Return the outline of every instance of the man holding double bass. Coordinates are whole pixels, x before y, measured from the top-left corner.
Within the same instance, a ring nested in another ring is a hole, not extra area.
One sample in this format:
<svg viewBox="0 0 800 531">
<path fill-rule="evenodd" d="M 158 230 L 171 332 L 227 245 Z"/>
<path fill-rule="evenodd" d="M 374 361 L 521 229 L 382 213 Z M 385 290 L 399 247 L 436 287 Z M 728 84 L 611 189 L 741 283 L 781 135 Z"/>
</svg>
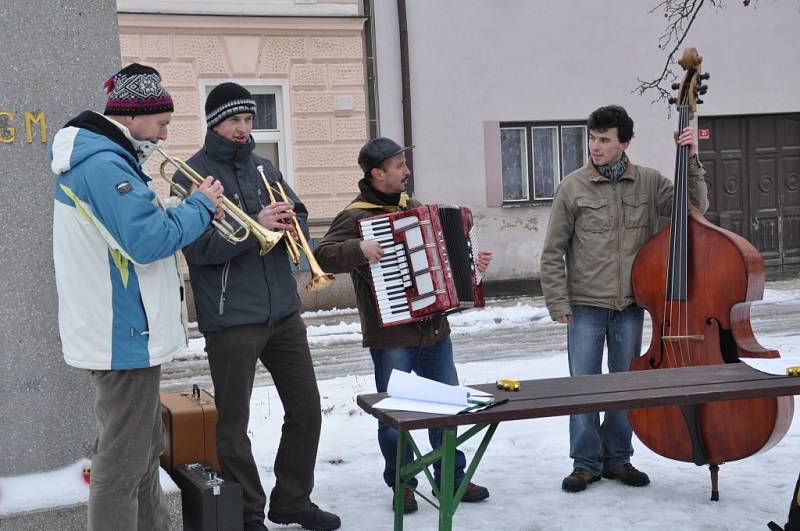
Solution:
<svg viewBox="0 0 800 531">
<path fill-rule="evenodd" d="M 565 177 L 556 191 L 541 259 L 541 284 L 551 319 L 568 326 L 568 359 L 571 376 L 601 374 L 604 344 L 608 345 L 608 365 L 610 373 L 627 371 L 634 356 L 641 352 L 643 312 L 635 303 L 631 278 L 632 265 L 639 248 L 658 231 L 659 216 L 670 216 L 674 184 L 657 170 L 633 164 L 625 153 L 634 135 L 633 122 L 623 107 L 612 105 L 596 109 L 588 118 L 590 160 L 586 166 Z M 562 481 L 562 490 L 577 493 L 602 478 L 617 479 L 629 486 L 649 485 L 649 477 L 630 464 L 632 428 L 625 411 L 605 412 L 602 424 L 598 413 L 570 415 L 570 456 L 573 460 L 573 472 Z M 689 146 L 689 199 L 702 213 L 708 208 L 707 189 L 704 179 L 705 171 L 697 156 L 698 143 L 692 128 L 684 128 L 676 138 L 678 144 Z"/>
</svg>

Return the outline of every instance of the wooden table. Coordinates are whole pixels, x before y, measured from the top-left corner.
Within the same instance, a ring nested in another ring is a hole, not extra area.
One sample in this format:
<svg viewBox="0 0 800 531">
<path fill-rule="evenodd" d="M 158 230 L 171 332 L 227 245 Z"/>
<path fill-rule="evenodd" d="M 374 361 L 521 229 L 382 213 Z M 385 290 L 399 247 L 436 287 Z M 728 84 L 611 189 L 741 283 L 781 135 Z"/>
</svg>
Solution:
<svg viewBox="0 0 800 531">
<path fill-rule="evenodd" d="M 439 531 L 451 531 L 453 517 L 464 492 L 485 452 L 498 424 L 503 421 L 667 405 L 689 405 L 724 400 L 782 396 L 800 394 L 800 377 L 775 376 L 759 372 L 742 363 L 731 364 L 522 381 L 519 392 L 498 391 L 493 384 L 473 385 L 476 389 L 492 392 L 498 400 L 508 398 L 509 402 L 486 410 L 467 414 L 449 415 L 375 409 L 373 405 L 385 397 L 385 393 L 358 395 L 357 402 L 362 409 L 399 432 L 395 486 L 399 491 L 417 473 L 424 472 L 432 487 L 438 503 L 418 494 L 439 509 Z M 467 469 L 460 488 L 454 493 L 454 469 L 456 448 L 467 440 L 485 430 L 483 438 Z M 410 435 L 411 429 L 443 428 L 443 442 L 440 448 L 422 455 Z M 395 496 L 395 531 L 403 529 L 403 495 Z M 438 459 L 442 460 L 440 485 L 436 484 L 428 467 Z M 417 458 L 404 466 L 402 449 L 408 441 Z M 457 435 L 456 428 L 463 425 L 471 425 L 463 434 Z"/>
</svg>

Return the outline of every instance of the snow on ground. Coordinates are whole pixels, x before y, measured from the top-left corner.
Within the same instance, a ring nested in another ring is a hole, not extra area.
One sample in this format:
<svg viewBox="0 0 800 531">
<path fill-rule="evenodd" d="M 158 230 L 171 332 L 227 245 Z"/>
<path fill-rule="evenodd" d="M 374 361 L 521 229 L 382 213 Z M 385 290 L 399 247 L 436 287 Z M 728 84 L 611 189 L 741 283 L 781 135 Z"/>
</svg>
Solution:
<svg viewBox="0 0 800 531">
<path fill-rule="evenodd" d="M 789 432 L 775 448 L 761 455 L 723 465 L 720 470 L 720 502 L 709 502 L 710 482 L 707 468 L 668 460 L 651 452 L 635 438 L 633 463 L 651 476 L 651 486 L 634 489 L 606 479 L 577 494 L 564 493 L 560 488 L 561 479 L 571 471 L 567 416 L 501 423 L 473 480 L 490 488 L 491 496 L 485 503 L 460 505 L 453 522 L 456 530 L 572 530 L 576 529 L 746 531 L 764 529 L 770 519 L 783 524 L 800 467 L 793 459 L 800 444 L 800 419 L 796 418 Z M 342 516 L 343 530 L 376 531 L 392 529 L 391 492 L 384 484 L 381 475 L 383 463 L 376 441 L 376 421 L 355 405 L 356 394 L 375 392 L 372 376 L 344 376 L 319 382 L 323 412 L 323 427 L 316 471 L 315 503 Z M 88 492 L 80 477 L 81 462 L 59 471 L 0 479 L 0 516 L 11 512 L 85 501 Z M 263 483 L 268 492 L 274 482 L 272 468 L 283 412 L 273 385 L 254 389 L 249 430 Z M 458 366 L 462 384 L 487 383 L 504 376 L 521 380 L 567 376 L 566 355 L 555 353 L 537 353 L 537 359 L 466 363 Z M 496 327 L 522 327 L 548 324 L 549 320 L 543 306 L 520 304 L 452 315 L 453 334 L 481 333 Z M 309 326 L 309 339 L 313 345 L 361 334 L 352 317 L 338 325 Z M 758 338 L 767 347 L 778 348 L 784 356 L 800 356 L 800 337 L 796 330 Z M 405 529 L 425 531 L 437 529 L 436 510 L 421 500 L 419 512 L 405 517 Z M 762 304 L 800 299 L 800 291 L 767 289 Z M 203 339 L 195 339 L 189 349 L 192 356 L 202 357 Z M 473 455 L 481 439 L 475 437 L 462 446 L 469 457 Z M 420 448 L 428 448 L 425 434 L 414 432 Z M 338 310 L 330 316 L 350 316 L 353 310 Z M 269 523 L 271 529 L 292 529 Z M 173 488 L 168 477 L 163 482 Z"/>
<path fill-rule="evenodd" d="M 574 495 L 560 490 L 561 479 L 570 472 L 567 416 L 551 418 L 501 423 L 473 479 L 491 490 L 491 499 L 479 504 L 460 504 L 453 522 L 456 530 L 566 530 L 585 529 L 674 531 L 679 530 L 725 531 L 766 529 L 768 520 L 784 523 L 800 465 L 792 464 L 800 439 L 800 420 L 796 419 L 789 433 L 776 447 L 764 454 L 720 467 L 720 502 L 709 502 L 710 482 L 707 468 L 668 460 L 651 452 L 634 438 L 635 454 L 632 462 L 650 475 L 653 483 L 646 488 L 633 488 L 605 479 Z M 376 421 L 355 406 L 356 394 L 375 391 L 370 378 L 348 376 L 320 382 L 324 415 L 322 437 L 318 459 L 314 502 L 341 515 L 344 530 L 392 530 L 391 493 L 381 480 L 382 460 L 376 443 Z M 282 412 L 273 386 L 254 391 L 251 431 L 264 485 L 273 483 L 271 468 Z M 462 364 L 458 370 L 463 384 L 488 383 L 501 376 L 525 379 L 567 376 L 565 355 L 554 354 L 541 360 L 505 362 L 500 368 L 496 362 Z M 420 511 L 405 518 L 406 530 L 434 530 L 438 527 L 435 509 L 420 500 Z M 472 438 L 464 447 L 469 458 L 476 450 L 480 439 Z M 418 444 L 427 448 L 424 433 L 414 432 Z M 799 355 L 798 345 L 786 355 Z"/>
</svg>

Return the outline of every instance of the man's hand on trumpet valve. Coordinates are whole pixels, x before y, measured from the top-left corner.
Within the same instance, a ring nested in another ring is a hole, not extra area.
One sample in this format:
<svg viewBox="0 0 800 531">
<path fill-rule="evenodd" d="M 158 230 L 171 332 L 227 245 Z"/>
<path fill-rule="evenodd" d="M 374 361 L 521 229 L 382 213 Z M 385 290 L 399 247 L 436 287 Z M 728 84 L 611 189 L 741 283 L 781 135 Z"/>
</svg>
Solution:
<svg viewBox="0 0 800 531">
<path fill-rule="evenodd" d="M 220 220 L 224 220 L 224 213 L 221 207 L 221 199 L 224 193 L 224 189 L 221 183 L 210 176 L 207 176 L 199 186 L 196 185 L 192 185 L 191 192 L 198 191 L 207 196 L 216 210 L 215 219 Z"/>
<path fill-rule="evenodd" d="M 296 237 L 296 231 L 295 226 L 292 220 L 295 216 L 291 203 L 285 202 L 275 202 L 268 205 L 259 212 L 257 218 L 259 223 L 264 227 L 271 230 L 280 230 L 289 231 L 292 235 Z"/>
</svg>

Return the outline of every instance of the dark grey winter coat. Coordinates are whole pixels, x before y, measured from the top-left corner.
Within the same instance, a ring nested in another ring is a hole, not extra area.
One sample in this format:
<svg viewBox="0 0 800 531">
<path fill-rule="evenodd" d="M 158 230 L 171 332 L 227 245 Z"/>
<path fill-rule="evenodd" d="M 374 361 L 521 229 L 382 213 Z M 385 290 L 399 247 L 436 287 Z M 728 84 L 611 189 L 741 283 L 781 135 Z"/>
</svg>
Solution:
<svg viewBox="0 0 800 531">
<path fill-rule="evenodd" d="M 183 249 L 189 268 L 198 321 L 199 330 L 204 333 L 244 324 L 273 323 L 299 310 L 300 300 L 284 244 L 277 245 L 264 256 L 259 256 L 259 248 L 254 236 L 239 244 L 228 243 L 212 225 L 197 241 Z M 269 182 L 280 181 L 287 195 L 294 204 L 294 209 L 306 235 L 307 209 L 269 161 L 253 153 L 255 145 L 251 136 L 249 144 L 241 145 L 231 142 L 209 129 L 203 148 L 186 162 L 202 176 L 210 175 L 221 181 L 225 191 L 225 196 L 253 218 L 269 203 L 269 196 L 256 166 L 263 165 Z M 188 187 L 188 180 L 176 173 L 175 181 Z"/>
</svg>

